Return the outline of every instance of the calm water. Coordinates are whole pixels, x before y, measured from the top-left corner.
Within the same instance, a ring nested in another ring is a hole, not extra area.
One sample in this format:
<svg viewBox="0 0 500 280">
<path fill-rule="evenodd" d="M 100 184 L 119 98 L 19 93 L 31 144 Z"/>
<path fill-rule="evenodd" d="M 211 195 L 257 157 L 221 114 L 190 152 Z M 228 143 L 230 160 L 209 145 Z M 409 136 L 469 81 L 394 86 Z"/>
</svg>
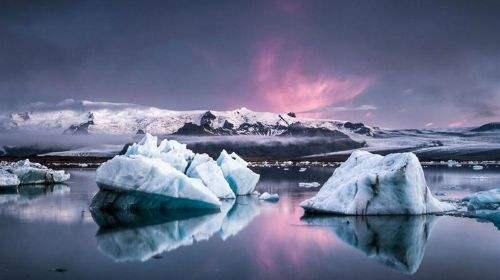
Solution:
<svg viewBox="0 0 500 280">
<path fill-rule="evenodd" d="M 305 217 L 298 204 L 318 190 L 299 188 L 297 182 L 326 181 L 333 169 L 327 168 L 311 168 L 303 173 L 292 167 L 287 171 L 275 168 L 262 168 L 257 171 L 262 175 L 258 190 L 278 192 L 282 199 L 277 203 L 260 202 L 251 198 L 240 198 L 233 204 L 225 203 L 221 213 L 178 217 L 151 215 L 146 217 L 125 213 L 112 216 L 88 212 L 88 205 L 97 188 L 94 182 L 94 170 L 69 170 L 73 176 L 67 186 L 26 188 L 0 192 L 0 279 L 168 279 L 356 279 L 500 279 L 500 231 L 491 223 L 465 218 L 442 216 L 377 218 Z M 434 192 L 439 192 L 446 198 L 459 198 L 468 193 L 500 186 L 500 169 L 488 168 L 482 171 L 473 171 L 468 168 L 456 169 L 434 167 L 425 169 L 428 182 Z"/>
</svg>

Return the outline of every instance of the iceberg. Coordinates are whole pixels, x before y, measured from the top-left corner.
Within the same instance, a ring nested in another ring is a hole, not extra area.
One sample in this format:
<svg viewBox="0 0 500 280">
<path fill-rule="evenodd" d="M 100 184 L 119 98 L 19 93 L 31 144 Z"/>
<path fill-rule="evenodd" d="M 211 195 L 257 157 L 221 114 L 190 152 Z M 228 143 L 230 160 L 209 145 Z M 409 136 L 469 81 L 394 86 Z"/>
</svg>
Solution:
<svg viewBox="0 0 500 280">
<path fill-rule="evenodd" d="M 492 222 L 500 231 L 500 188 L 485 191 L 481 191 L 470 195 L 462 199 L 462 203 L 463 201 L 467 207 L 467 212 L 462 214 L 465 215 L 463 216 L 476 218 L 480 221 L 485 221 Z"/>
<path fill-rule="evenodd" d="M 242 159 L 235 153 L 229 154 L 224 150 L 223 150 L 217 160 L 217 163 L 221 169 L 226 180 L 233 191 L 237 195 L 246 195 L 251 194 L 254 190 L 259 180 L 260 176 L 247 167 L 248 163 Z"/>
<path fill-rule="evenodd" d="M 173 140 L 162 140 L 158 146 L 158 138 L 147 133 L 142 140 L 129 146 L 125 154 L 116 156 L 99 167 L 96 173 L 96 180 L 101 190 L 93 199 L 92 206 L 98 208 L 127 209 L 141 209 L 168 208 L 172 209 L 185 208 L 219 209 L 221 205 L 219 199 L 234 199 L 236 195 L 249 194 L 255 187 L 260 176 L 249 169 L 246 162 L 234 153 L 230 155 L 223 151 L 217 162 L 206 154 L 196 154 L 190 150 L 185 145 Z"/>
<path fill-rule="evenodd" d="M 476 171 L 483 170 L 483 166 L 479 165 L 474 165 L 473 164 L 472 169 Z"/>
<path fill-rule="evenodd" d="M 234 193 L 225 179 L 222 171 L 214 160 L 206 154 L 196 154 L 190 164 L 187 170 L 186 175 L 192 178 L 196 178 L 201 180 L 205 184 L 207 188 L 215 194 L 218 198 L 227 199 L 233 199 L 236 197 Z"/>
<path fill-rule="evenodd" d="M 299 187 L 304 188 L 316 188 L 321 186 L 321 184 L 317 182 L 299 182 L 298 185 Z"/>
<path fill-rule="evenodd" d="M 187 208 L 218 209 L 221 204 L 218 198 L 198 179 L 190 178 L 167 163 L 157 158 L 150 158 L 140 155 L 134 155 L 130 156 L 116 156 L 112 159 L 104 163 L 97 169 L 96 176 L 96 181 L 100 189 L 104 191 L 104 194 L 96 195 L 92 203 L 93 207 L 106 208 L 126 209 L 139 208 L 149 209 L 154 208 Z M 125 191 L 136 195 L 134 196 L 128 195 L 124 196 Z"/>
<path fill-rule="evenodd" d="M 260 200 L 270 201 L 271 202 L 275 202 L 279 200 L 279 195 L 277 194 L 271 194 L 267 192 L 263 192 L 259 197 Z"/>
<path fill-rule="evenodd" d="M 70 179 L 70 174 L 62 170 L 58 170 L 58 171 L 50 169 L 45 166 L 38 163 L 32 163 L 27 159 L 16 162 L 9 163 L 5 162 L 0 163 L 0 170 L 3 170 L 0 174 L 1 178 L 0 181 L 10 184 L 15 183 L 18 181 L 20 182 L 16 185 L 37 184 L 48 184 L 61 183 Z M 12 175 L 16 176 L 18 180 L 16 181 Z"/>
<path fill-rule="evenodd" d="M 500 188 L 496 188 L 491 190 L 478 192 L 468 196 L 462 200 L 467 203 L 467 207 L 469 211 L 482 210 L 500 210 Z"/>
<path fill-rule="evenodd" d="M 367 256 L 386 266 L 398 271 L 408 274 L 414 274 L 419 268 L 424 256 L 426 244 L 432 228 L 439 217 L 433 216 L 423 216 L 366 216 L 362 217 L 358 216 L 329 216 L 303 217 L 302 221 L 309 225 L 317 227 L 324 227 L 333 231 L 341 240 L 362 252 Z"/>
<path fill-rule="evenodd" d="M 315 196 L 302 202 L 301 206 L 308 212 L 318 212 L 349 215 L 399 215 L 414 215 L 447 212 L 456 209 L 453 205 L 440 201 L 433 196 L 426 183 L 422 167 L 417 157 L 412 153 L 397 153 L 384 156 L 372 154 L 368 152 L 359 150 L 353 152 L 346 162 L 342 163 Z"/>
</svg>

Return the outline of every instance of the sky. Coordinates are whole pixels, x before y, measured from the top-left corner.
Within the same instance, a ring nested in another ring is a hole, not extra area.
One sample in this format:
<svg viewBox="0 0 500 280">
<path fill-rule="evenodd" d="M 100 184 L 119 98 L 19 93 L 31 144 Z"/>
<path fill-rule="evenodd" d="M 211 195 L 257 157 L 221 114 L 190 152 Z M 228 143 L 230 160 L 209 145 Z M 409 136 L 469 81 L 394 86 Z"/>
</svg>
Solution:
<svg viewBox="0 0 500 280">
<path fill-rule="evenodd" d="M 500 1 L 390 1 L 278 0 L 256 1 L 166 1 L 96 1 L 43 1 L 1 0 L 0 5 L 0 111 L 13 111 L 25 104 L 35 102 L 57 102 L 67 99 L 134 103 L 176 110 L 206 109 L 223 110 L 244 107 L 257 111 L 295 112 L 304 117 L 344 119 L 389 128 L 453 127 L 472 126 L 500 120 Z"/>
</svg>

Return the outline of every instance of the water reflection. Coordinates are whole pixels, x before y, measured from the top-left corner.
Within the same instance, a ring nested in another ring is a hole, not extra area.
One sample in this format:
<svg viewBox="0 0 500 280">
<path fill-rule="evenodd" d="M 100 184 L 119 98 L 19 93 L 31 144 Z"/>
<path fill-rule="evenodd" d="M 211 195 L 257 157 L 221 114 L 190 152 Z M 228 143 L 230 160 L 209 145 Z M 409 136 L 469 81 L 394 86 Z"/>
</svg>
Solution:
<svg viewBox="0 0 500 280">
<path fill-rule="evenodd" d="M 305 223 L 309 225 L 325 227 L 334 232 L 343 241 L 379 262 L 398 271 L 413 275 L 419 268 L 423 258 L 428 237 L 431 229 L 438 217 L 434 216 L 369 216 L 365 217 L 345 216 L 332 216 L 306 217 L 301 218 Z"/>
<path fill-rule="evenodd" d="M 95 209 L 91 210 L 93 219 L 100 227 L 96 235 L 98 250 L 105 255 L 117 262 L 138 261 L 142 262 L 162 253 L 171 251 L 183 246 L 189 246 L 201 241 L 206 240 L 217 234 L 224 240 L 237 234 L 249 224 L 260 212 L 258 199 L 254 197 L 239 197 L 235 200 L 228 200 L 223 202 L 220 212 L 213 213 L 191 211 L 187 212 L 141 211 L 142 212 L 122 211 L 108 212 Z"/>
<path fill-rule="evenodd" d="M 488 223 L 492 223 L 499 231 L 500 229 L 500 209 L 496 209 L 498 210 L 479 210 L 463 213 L 457 213 L 457 216 L 462 216 L 474 218 L 479 222 Z"/>
<path fill-rule="evenodd" d="M 54 185 L 26 185 L 18 187 L 0 189 L 0 205 L 7 204 L 25 204 L 33 201 L 44 196 L 54 194 L 64 194 L 69 193 L 70 189 L 69 187 L 63 184 L 56 184 Z"/>
</svg>

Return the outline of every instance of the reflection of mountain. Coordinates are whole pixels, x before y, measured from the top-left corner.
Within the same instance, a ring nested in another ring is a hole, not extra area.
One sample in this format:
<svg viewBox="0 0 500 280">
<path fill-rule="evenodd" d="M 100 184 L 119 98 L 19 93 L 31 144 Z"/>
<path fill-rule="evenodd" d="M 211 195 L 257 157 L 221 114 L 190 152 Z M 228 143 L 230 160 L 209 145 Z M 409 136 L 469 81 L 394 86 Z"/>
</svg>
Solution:
<svg viewBox="0 0 500 280">
<path fill-rule="evenodd" d="M 424 255 L 426 243 L 432 226 L 438 217 L 432 216 L 376 216 L 356 217 L 327 216 L 323 217 L 307 217 L 303 218 L 304 222 L 310 225 L 329 227 L 342 240 L 370 257 L 387 266 L 404 273 L 413 274 L 417 271 L 422 261 Z"/>
<path fill-rule="evenodd" d="M 250 197 L 239 197 L 235 200 L 224 201 L 220 212 L 187 212 L 168 213 L 155 211 L 135 213 L 130 211 L 121 211 L 110 213 L 92 209 L 92 216 L 100 228 L 96 236 L 99 251 L 118 262 L 135 261 L 145 261 L 158 254 L 174 250 L 182 246 L 189 246 L 200 241 L 207 240 L 217 233 L 225 240 L 229 237 L 235 235 L 244 228 L 259 214 L 258 199 Z"/>
</svg>

